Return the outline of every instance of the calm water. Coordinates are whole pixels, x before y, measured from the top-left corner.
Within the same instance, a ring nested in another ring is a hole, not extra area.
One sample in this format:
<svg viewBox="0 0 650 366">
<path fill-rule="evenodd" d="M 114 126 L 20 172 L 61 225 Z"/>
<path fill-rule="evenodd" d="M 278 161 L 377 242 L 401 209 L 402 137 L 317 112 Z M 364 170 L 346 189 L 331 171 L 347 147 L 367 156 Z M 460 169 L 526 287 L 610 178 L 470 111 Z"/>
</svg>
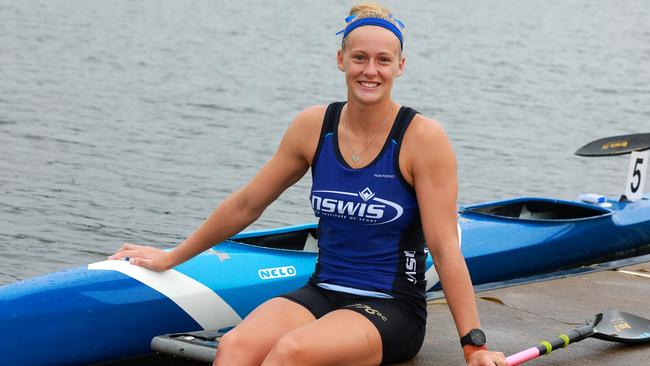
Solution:
<svg viewBox="0 0 650 366">
<path fill-rule="evenodd" d="M 244 184 L 273 153 L 283 132 L 298 111 L 313 104 L 325 104 L 345 97 L 344 81 L 335 64 L 338 31 L 352 1 L 249 1 L 245 7 L 230 1 L 29 1 L 0 0 L 0 283 L 101 260 L 125 241 L 170 247 L 190 233 L 228 193 Z M 576 0 L 420 1 L 387 2 L 407 25 L 407 69 L 393 93 L 397 100 L 439 120 L 449 133 L 459 158 L 460 204 L 524 195 L 539 195 L 572 198 L 581 192 L 622 193 L 628 158 L 584 159 L 571 155 L 580 145 L 598 137 L 650 130 L 650 2 L 643 0 Z M 307 176 L 272 205 L 254 227 L 263 228 L 314 221 L 307 199 L 310 180 Z"/>
</svg>

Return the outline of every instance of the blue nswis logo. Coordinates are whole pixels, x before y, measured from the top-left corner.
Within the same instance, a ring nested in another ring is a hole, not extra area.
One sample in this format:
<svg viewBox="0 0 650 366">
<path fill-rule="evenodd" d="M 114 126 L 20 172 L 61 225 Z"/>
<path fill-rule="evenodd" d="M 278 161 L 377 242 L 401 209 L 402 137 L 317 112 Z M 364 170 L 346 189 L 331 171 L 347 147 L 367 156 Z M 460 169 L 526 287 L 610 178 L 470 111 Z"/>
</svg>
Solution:
<svg viewBox="0 0 650 366">
<path fill-rule="evenodd" d="M 396 220 L 403 215 L 403 208 L 397 203 L 380 198 L 367 187 L 357 193 L 349 192 L 325 190 L 316 190 L 312 192 L 311 201 L 312 206 L 317 216 L 323 216 L 332 217 L 361 222 L 368 225 L 376 225 L 388 223 Z"/>
</svg>

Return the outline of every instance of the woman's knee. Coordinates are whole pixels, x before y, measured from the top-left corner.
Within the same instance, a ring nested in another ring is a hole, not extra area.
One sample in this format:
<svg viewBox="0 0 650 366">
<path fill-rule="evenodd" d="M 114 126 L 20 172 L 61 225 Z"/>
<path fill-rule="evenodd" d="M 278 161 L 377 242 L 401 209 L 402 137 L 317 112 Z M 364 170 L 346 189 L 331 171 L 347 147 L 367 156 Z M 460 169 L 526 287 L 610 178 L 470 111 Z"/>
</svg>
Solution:
<svg viewBox="0 0 650 366">
<path fill-rule="evenodd" d="M 301 340 L 295 332 L 291 332 L 280 338 L 273 347 L 266 359 L 264 364 L 275 365 L 273 364 L 292 365 L 300 365 L 309 363 L 308 361 L 309 353 L 304 342 L 301 342 Z"/>
<path fill-rule="evenodd" d="M 221 350 L 232 351 L 251 350 L 254 346 L 254 335 L 247 335 L 243 332 L 236 328 L 229 331 L 223 335 L 219 341 L 218 349 Z"/>
<path fill-rule="evenodd" d="M 259 363 L 264 357 L 264 354 L 260 352 L 256 352 L 257 346 L 254 340 L 255 338 L 245 334 L 235 328 L 222 336 L 219 342 L 215 364 L 223 365 L 237 364 L 242 365 Z"/>
</svg>

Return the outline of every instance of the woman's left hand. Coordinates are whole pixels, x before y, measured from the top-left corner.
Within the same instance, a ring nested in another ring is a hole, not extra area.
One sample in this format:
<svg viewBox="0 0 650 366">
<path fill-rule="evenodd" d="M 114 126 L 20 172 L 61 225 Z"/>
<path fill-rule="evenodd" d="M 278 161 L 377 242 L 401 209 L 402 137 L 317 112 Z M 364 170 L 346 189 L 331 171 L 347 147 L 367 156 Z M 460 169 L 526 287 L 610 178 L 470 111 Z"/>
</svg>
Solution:
<svg viewBox="0 0 650 366">
<path fill-rule="evenodd" d="M 482 351 L 477 351 L 469 355 L 467 359 L 467 366 L 508 366 L 504 353 L 484 350 L 480 350 Z"/>
<path fill-rule="evenodd" d="M 139 266 L 158 272 L 167 270 L 173 267 L 170 253 L 154 247 L 138 245 L 128 243 L 124 243 L 120 249 L 114 254 L 107 259 L 117 260 L 128 259 L 130 263 Z"/>
</svg>

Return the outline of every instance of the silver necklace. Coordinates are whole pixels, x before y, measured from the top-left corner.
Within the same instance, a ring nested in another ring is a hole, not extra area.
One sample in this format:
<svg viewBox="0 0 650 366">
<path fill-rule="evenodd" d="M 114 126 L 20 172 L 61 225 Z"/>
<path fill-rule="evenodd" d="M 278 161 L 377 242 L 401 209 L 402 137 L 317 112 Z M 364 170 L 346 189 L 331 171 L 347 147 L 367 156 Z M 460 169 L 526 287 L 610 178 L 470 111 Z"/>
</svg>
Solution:
<svg viewBox="0 0 650 366">
<path fill-rule="evenodd" d="M 352 146 L 348 140 L 348 136 L 345 136 L 344 141 L 345 143 L 352 153 L 351 157 L 352 163 L 356 164 L 361 161 L 361 156 L 368 148 L 374 140 L 384 128 L 388 120 L 391 115 L 393 110 L 392 104 L 389 112 L 386 116 L 384 120 L 379 128 L 361 151 L 357 153 L 353 150 Z M 347 119 L 343 121 L 349 123 Z M 347 105 L 346 107 L 346 113 L 347 111 Z"/>
</svg>

